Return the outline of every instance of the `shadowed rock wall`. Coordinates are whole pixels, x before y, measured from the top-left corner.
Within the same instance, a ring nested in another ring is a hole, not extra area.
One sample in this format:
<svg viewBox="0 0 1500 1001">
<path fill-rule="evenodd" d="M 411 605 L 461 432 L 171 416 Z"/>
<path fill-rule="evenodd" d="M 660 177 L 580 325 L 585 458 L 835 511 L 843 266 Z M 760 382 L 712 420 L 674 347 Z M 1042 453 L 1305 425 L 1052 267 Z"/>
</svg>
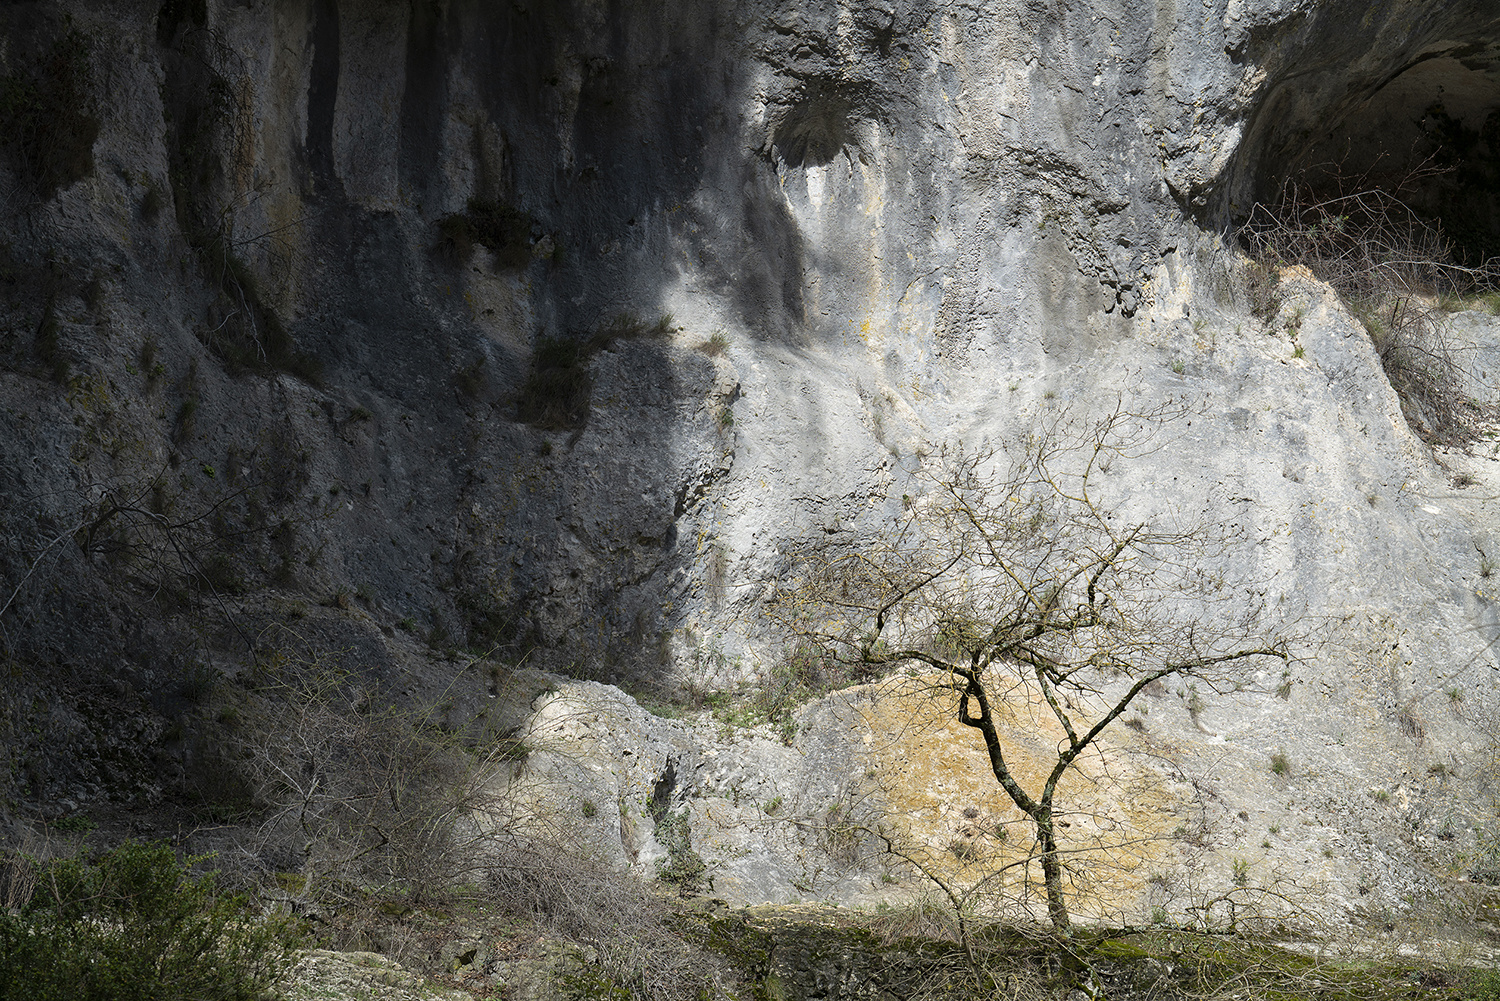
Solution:
<svg viewBox="0 0 1500 1001">
<path fill-rule="evenodd" d="M 756 607 L 784 539 L 874 531 L 897 516 L 927 449 L 946 440 L 1012 440 L 1047 410 L 1188 399 L 1200 411 L 1168 451 L 1118 470 L 1109 489 L 1123 512 L 1233 522 L 1255 542 L 1224 572 L 1267 584 L 1257 600 L 1329 623 L 1330 650 L 1190 718 L 1165 700 L 1158 753 L 1233 742 L 1246 771 L 1215 786 L 1226 802 L 1345 810 L 1375 784 L 1410 790 L 1415 817 L 1441 810 L 1449 768 L 1483 791 L 1495 708 L 1488 571 L 1493 502 L 1462 491 L 1408 428 L 1363 329 L 1317 284 L 1289 274 L 1289 302 L 1270 324 L 1253 316 L 1227 227 L 1306 159 L 1337 149 L 1374 162 L 1383 133 L 1437 143 L 1414 115 L 1444 101 L 1443 142 L 1461 171 L 1416 198 L 1421 207 L 1490 206 L 1481 184 L 1493 159 L 1495 17 L 1486 4 L 1258 2 L 845 3 L 69 2 L 8 6 L 0 73 L 15 83 L 1 177 L 0 370 L 5 632 L 15 732 L 45 703 L 62 738 L 14 743 L 12 796 L 41 803 L 106 797 L 131 782 L 150 800 L 192 756 L 170 725 L 203 697 L 195 678 L 235 672 L 276 623 L 397 691 L 486 686 L 458 648 L 605 681 L 726 685 L 764 675 L 778 649 L 762 635 Z M 1283 746 L 1325 771 L 1302 793 L 1271 785 L 1258 763 Z M 1477 483 L 1490 482 L 1480 459 L 1450 458 Z M 1475 367 L 1475 395 L 1496 390 Z"/>
</svg>

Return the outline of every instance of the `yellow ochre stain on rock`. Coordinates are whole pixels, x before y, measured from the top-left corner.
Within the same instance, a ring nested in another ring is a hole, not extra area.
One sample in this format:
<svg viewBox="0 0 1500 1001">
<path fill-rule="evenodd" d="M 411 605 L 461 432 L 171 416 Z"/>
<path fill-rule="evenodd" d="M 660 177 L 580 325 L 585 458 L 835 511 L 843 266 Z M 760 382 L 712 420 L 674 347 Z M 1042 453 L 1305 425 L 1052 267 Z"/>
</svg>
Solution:
<svg viewBox="0 0 1500 1001">
<path fill-rule="evenodd" d="M 891 681 L 871 700 L 859 700 L 868 731 L 871 763 L 890 821 L 931 871 L 964 887 L 987 879 L 999 908 L 1023 899 L 1036 908 L 1042 904 L 1040 866 L 1025 862 L 1035 851 L 1034 826 L 1002 788 L 992 772 L 980 731 L 958 722 L 956 697 L 933 686 L 941 677 Z M 1130 748 L 1122 721 L 1118 733 L 1108 729 L 1061 779 L 1053 800 L 1059 838 L 1071 876 L 1068 904 L 1076 916 L 1115 915 L 1139 905 L 1148 876 L 1170 864 L 1180 842 L 1173 836 L 1199 814 L 1189 786 L 1162 772 L 1154 759 Z M 1012 775 L 1032 797 L 1040 795 L 1064 733 L 1040 697 L 1019 685 L 992 703 L 1006 763 Z"/>
</svg>

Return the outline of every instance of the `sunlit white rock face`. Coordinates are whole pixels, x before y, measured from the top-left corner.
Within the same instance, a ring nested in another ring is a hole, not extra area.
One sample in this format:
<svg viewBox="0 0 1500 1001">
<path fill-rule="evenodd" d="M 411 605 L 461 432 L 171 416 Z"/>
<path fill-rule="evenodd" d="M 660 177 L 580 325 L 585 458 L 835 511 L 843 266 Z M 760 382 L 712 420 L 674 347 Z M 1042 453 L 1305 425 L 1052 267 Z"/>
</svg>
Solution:
<svg viewBox="0 0 1500 1001">
<path fill-rule="evenodd" d="M 1286 677 L 1262 677 L 1189 715 L 1185 693 L 1167 692 L 1119 753 L 1173 760 L 1235 852 L 1272 871 L 1295 856 L 1260 828 L 1315 822 L 1350 863 L 1326 878 L 1347 893 L 1451 820 L 1465 837 L 1494 788 L 1496 480 L 1488 453 L 1435 455 L 1410 432 L 1366 333 L 1324 285 L 1289 271 L 1277 315 L 1254 317 L 1231 228 L 1307 155 L 1352 151 L 1351 173 L 1375 168 L 1387 122 L 1404 158 L 1434 104 L 1475 135 L 1474 170 L 1494 160 L 1496 23 L 1487 3 L 1252 0 L 1007 3 L 452 3 L 317 2 L 208 4 L 201 15 L 66 2 L 7 17 L 41 36 L 64 10 L 91 39 L 102 121 L 92 174 L 38 203 L 15 184 L 4 206 L 11 258 L 40 275 L 54 262 L 63 354 L 107 391 L 108 405 L 39 377 L 27 346 L 15 347 L 3 382 L 8 532 L 74 526 L 107 489 L 169 473 L 191 510 L 248 481 L 276 475 L 299 519 L 294 571 L 280 579 L 270 547 L 247 583 L 309 595 L 360 594 L 340 639 L 388 667 L 395 625 L 599 680 L 732 685 L 764 674 L 779 652 L 757 611 L 786 540 L 879 533 L 899 517 L 928 453 L 948 442 L 1011 444 L 1042 419 L 1179 400 L 1193 409 L 1160 450 L 1112 469 L 1105 486 L 1123 513 L 1241 525 L 1247 541 L 1222 571 L 1318 638 Z M 230 373 L 209 346 L 227 316 L 185 225 L 194 212 L 223 229 L 297 345 L 322 360 L 321 382 Z M 11 641 L 46 656 L 114 650 L 103 561 L 69 552 L 54 572 L 87 600 L 72 613 L 26 591 Z M 519 419 L 538 345 L 632 327 L 645 333 L 595 340 L 577 367 L 589 379 L 587 415 L 544 430 Z M 507 205 L 529 217 L 518 248 L 442 254 L 443 220 L 472 202 Z M 1473 312 L 1454 322 L 1472 396 L 1497 400 L 1493 321 Z M 29 277 L 6 290 L 10 328 L 34 331 L 44 297 Z M 1470 189 L 1428 187 L 1417 200 L 1432 211 L 1496 212 Z M 192 145 L 189 113 L 212 108 L 213 126 Z M 164 374 L 140 373 L 147 337 Z M 1268 756 L 1285 751 L 1292 777 L 1273 776 Z M 753 890 L 788 900 L 792 877 Z M 207 170 L 188 206 L 184 170 Z"/>
</svg>

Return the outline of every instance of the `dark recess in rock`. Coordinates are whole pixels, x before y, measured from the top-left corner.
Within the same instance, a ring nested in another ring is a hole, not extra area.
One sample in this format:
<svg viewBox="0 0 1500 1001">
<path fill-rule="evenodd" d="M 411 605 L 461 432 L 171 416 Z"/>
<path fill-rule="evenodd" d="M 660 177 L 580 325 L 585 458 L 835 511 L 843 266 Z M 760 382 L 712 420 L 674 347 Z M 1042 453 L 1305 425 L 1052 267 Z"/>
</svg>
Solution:
<svg viewBox="0 0 1500 1001">
<path fill-rule="evenodd" d="M 858 122 L 867 116 L 863 111 L 868 95 L 865 88 L 840 82 L 817 79 L 810 82 L 795 102 L 784 113 L 773 130 L 772 145 L 776 159 L 786 167 L 798 168 L 826 165 L 846 151 L 859 152 Z"/>
<path fill-rule="evenodd" d="M 1435 6 L 1417 14 L 1391 7 L 1372 19 L 1365 5 L 1328 4 L 1281 31 L 1282 56 L 1268 61 L 1274 68 L 1265 98 L 1252 113 L 1218 213 L 1220 223 L 1244 221 L 1254 203 L 1274 203 L 1287 180 L 1297 180 L 1322 197 L 1374 188 L 1394 195 L 1425 219 L 1440 224 L 1459 261 L 1472 266 L 1500 253 L 1500 27 L 1491 4 L 1473 1 Z"/>
</svg>

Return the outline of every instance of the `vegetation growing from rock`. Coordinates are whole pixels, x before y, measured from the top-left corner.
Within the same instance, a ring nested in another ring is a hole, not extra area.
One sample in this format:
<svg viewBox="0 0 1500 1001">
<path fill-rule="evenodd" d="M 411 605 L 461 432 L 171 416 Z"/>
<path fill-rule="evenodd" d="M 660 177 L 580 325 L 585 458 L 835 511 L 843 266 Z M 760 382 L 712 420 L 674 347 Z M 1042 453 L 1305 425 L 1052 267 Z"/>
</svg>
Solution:
<svg viewBox="0 0 1500 1001">
<path fill-rule="evenodd" d="M 592 379 L 588 370 L 591 353 L 586 345 L 570 340 L 549 338 L 539 341 L 533 353 L 531 365 L 517 403 L 517 418 L 542 430 L 566 430 L 579 428 L 586 421 L 592 389 Z"/>
<path fill-rule="evenodd" d="M 101 125 L 94 106 L 90 39 L 69 25 L 34 64 L 0 80 L 0 140 L 39 199 L 49 199 L 56 191 L 89 175 L 94 170 L 93 147 Z"/>
<path fill-rule="evenodd" d="M 1273 200 L 1256 206 L 1241 233 L 1253 256 L 1247 281 L 1252 313 L 1268 323 L 1279 313 L 1278 271 L 1287 266 L 1303 266 L 1333 287 L 1369 335 L 1412 428 L 1434 443 L 1464 443 L 1475 438 L 1485 411 L 1465 396 L 1457 347 L 1450 338 L 1444 305 L 1468 301 L 1486 302 L 1500 281 L 1500 262 L 1464 258 L 1438 224 L 1401 202 L 1400 192 L 1436 172 L 1431 166 L 1414 170 L 1390 191 L 1330 169 L 1315 180 L 1305 174 L 1287 178 Z"/>
<path fill-rule="evenodd" d="M 685 815 L 662 812 L 662 836 L 670 852 L 657 883 L 619 864 L 597 841 L 601 809 L 558 811 L 558 790 L 531 758 L 548 753 L 547 741 L 526 730 L 501 729 L 485 712 L 466 717 L 449 699 L 429 702 L 390 691 L 368 676 L 340 667 L 333 656 L 307 656 L 308 640 L 279 628 L 259 637 L 257 656 L 241 685 L 221 684 L 205 702 L 202 712 L 214 721 L 195 779 L 199 819 L 221 831 L 239 879 L 295 913 L 316 915 L 321 943 L 340 949 L 378 949 L 426 974 L 453 973 L 444 952 L 458 939 L 517 937 L 512 951 L 526 954 L 542 936 L 559 946 L 542 964 L 546 979 L 568 978 L 644 1001 L 685 1001 L 716 979 L 714 960 L 673 930 L 661 883 L 687 896 L 701 884 L 707 867 L 693 849 Z M 497 715 L 509 711 L 512 699 L 525 705 L 551 682 L 538 676 L 504 692 Z M 473 950 L 459 950 L 459 965 L 484 965 Z M 590 949 L 591 963 L 572 962 L 580 948 Z M 567 996 L 566 984 L 541 996 Z"/>
<path fill-rule="evenodd" d="M 1227 582 L 1217 568 L 1243 541 L 1233 529 L 1160 520 L 1133 521 L 1109 504 L 1101 481 L 1111 465 L 1163 448 L 1162 436 L 1187 413 L 1171 406 L 1136 414 L 1120 406 L 1100 420 L 1071 424 L 1067 415 L 1053 415 L 1008 459 L 994 448 L 941 450 L 920 496 L 873 544 L 829 545 L 818 539 L 789 548 L 770 612 L 790 633 L 842 663 L 873 671 L 912 665 L 922 670 L 910 683 L 982 738 L 994 779 L 1034 826 L 1048 916 L 1060 932 L 1070 928 L 1062 810 L 1055 801 L 1059 783 L 1148 686 L 1172 675 L 1200 678 L 1213 687 L 1269 661 L 1291 657 L 1285 633 L 1266 624 L 1248 582 Z M 1055 764 L 1030 789 L 1004 753 L 995 708 L 1005 701 L 1043 704 L 1057 740 Z"/>
<path fill-rule="evenodd" d="M 471 197 L 464 212 L 445 215 L 438 223 L 440 252 L 454 263 L 464 263 L 471 257 L 475 246 L 482 246 L 491 251 L 497 264 L 510 269 L 523 269 L 531 260 L 531 232 L 534 222 L 531 216 L 503 203 Z"/>
<path fill-rule="evenodd" d="M 973 929 L 971 950 L 965 951 L 949 915 L 917 903 L 864 914 L 799 908 L 755 908 L 716 916 L 691 926 L 693 934 L 730 959 L 747 980 L 771 998 L 821 998 L 827 984 L 859 984 L 873 996 L 907 999 L 1054 998 L 1062 995 L 1118 998 L 1280 998 L 1331 997 L 1383 1001 L 1442 995 L 1461 1001 L 1492 1001 L 1500 982 L 1497 972 L 1398 956 L 1358 957 L 1307 956 L 1270 940 L 1177 930 L 1141 932 L 1081 931 L 1064 940 L 1044 931 L 981 921 Z"/>
<path fill-rule="evenodd" d="M 663 314 L 649 326 L 634 315 L 622 312 L 590 334 L 561 337 L 541 337 L 534 347 L 528 372 L 517 398 L 517 419 L 541 430 L 578 430 L 587 423 L 593 386 L 590 365 L 596 353 L 615 341 L 669 336 L 675 328 L 672 314 Z"/>
<path fill-rule="evenodd" d="M 220 34 L 206 27 L 203 4 L 171 3 L 164 5 L 158 21 L 158 40 L 167 50 L 162 94 L 170 180 L 177 224 L 195 252 L 204 277 L 216 296 L 207 321 L 194 333 L 232 372 L 287 373 L 316 384 L 323 373 L 319 359 L 296 344 L 275 305 L 274 269 L 290 267 L 291 249 L 277 245 L 274 232 L 245 236 L 236 231 L 236 210 L 259 193 L 244 191 L 241 181 L 233 177 L 235 157 L 243 155 L 246 125 L 233 79 L 243 72 L 242 57 L 225 44 Z M 146 197 L 159 202 L 159 190 L 151 186 Z M 258 254 L 265 262 L 258 268 L 251 260 Z"/>
</svg>

